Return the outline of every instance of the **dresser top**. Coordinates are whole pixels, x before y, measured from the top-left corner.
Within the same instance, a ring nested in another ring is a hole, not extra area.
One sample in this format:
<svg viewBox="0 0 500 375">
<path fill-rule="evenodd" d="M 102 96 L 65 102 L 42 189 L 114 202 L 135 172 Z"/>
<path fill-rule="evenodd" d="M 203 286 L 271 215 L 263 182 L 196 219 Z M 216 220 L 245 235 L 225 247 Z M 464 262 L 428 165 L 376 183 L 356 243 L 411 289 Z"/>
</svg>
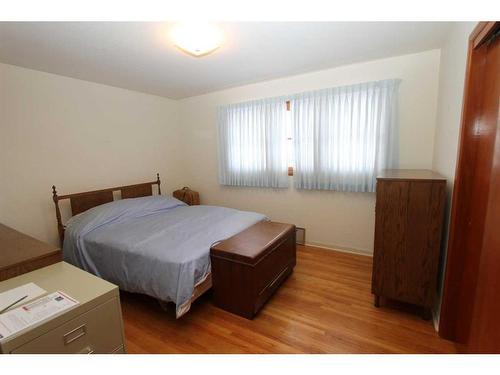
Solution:
<svg viewBox="0 0 500 375">
<path fill-rule="evenodd" d="M 8 268 L 21 263 L 45 257 L 55 253 L 60 252 L 60 249 L 52 245 L 47 244 L 34 238 L 22 233 L 0 223 L 0 269 Z"/>
<path fill-rule="evenodd" d="M 446 181 L 446 178 L 439 174 L 431 170 L 419 169 L 390 169 L 381 171 L 377 178 L 379 180 L 421 180 L 442 181 Z"/>
</svg>

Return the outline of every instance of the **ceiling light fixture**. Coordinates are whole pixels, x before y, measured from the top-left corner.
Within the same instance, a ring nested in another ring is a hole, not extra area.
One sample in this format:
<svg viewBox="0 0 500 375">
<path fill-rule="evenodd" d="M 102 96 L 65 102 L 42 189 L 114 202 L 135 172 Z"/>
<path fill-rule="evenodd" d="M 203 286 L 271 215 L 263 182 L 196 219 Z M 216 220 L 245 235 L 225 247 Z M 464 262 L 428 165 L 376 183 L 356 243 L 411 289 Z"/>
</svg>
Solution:
<svg viewBox="0 0 500 375">
<path fill-rule="evenodd" d="M 222 31 L 214 25 L 206 23 L 182 23 L 174 26 L 171 33 L 171 37 L 175 45 L 182 50 L 196 57 L 200 57 L 211 53 L 221 46 L 223 38 Z"/>
</svg>

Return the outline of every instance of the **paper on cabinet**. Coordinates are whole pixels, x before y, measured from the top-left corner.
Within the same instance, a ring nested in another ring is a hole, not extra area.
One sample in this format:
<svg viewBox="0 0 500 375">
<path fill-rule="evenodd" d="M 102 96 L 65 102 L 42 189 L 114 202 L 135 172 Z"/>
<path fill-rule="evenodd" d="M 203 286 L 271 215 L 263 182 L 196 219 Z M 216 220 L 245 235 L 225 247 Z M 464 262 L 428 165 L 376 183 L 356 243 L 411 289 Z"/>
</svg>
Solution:
<svg viewBox="0 0 500 375">
<path fill-rule="evenodd" d="M 79 302 L 60 291 L 58 291 L 37 299 L 32 302 L 8 311 L 0 315 L 0 341 L 22 330 L 37 324 L 73 307 Z"/>
<path fill-rule="evenodd" d="M 26 296 L 23 300 L 18 303 L 24 304 L 35 298 L 36 298 L 46 293 L 46 291 L 34 283 L 31 282 L 1 293 L 0 294 L 0 311 L 2 311 L 13 303 Z"/>
</svg>

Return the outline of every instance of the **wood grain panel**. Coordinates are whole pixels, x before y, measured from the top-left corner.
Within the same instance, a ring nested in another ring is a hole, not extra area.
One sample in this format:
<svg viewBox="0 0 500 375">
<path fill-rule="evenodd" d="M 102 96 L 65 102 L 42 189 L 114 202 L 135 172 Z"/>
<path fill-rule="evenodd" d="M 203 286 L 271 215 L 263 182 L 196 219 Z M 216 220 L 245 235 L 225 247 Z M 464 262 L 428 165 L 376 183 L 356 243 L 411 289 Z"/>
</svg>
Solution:
<svg viewBox="0 0 500 375">
<path fill-rule="evenodd" d="M 500 22 L 480 22 L 469 38 L 469 45 L 459 149 L 452 203 L 449 238 L 439 331 L 442 336 L 466 344 L 469 340 L 475 305 L 478 277 L 481 273 L 481 263 L 486 216 L 488 212 L 490 193 L 497 191 L 498 185 L 490 185 L 495 157 L 496 137 L 498 126 L 498 91 L 494 91 L 498 84 L 499 60 L 490 54 L 499 45 L 486 40 L 500 30 Z M 489 56 L 494 60 L 488 61 Z"/>
<path fill-rule="evenodd" d="M 399 265 L 400 269 L 395 271 L 400 274 L 402 281 L 401 293 L 397 299 L 407 302 L 429 307 L 433 306 L 429 302 L 429 294 L 434 295 L 435 286 L 429 286 L 429 271 L 427 271 L 429 258 L 437 258 L 439 252 L 434 248 L 430 248 L 429 239 L 428 225 L 432 219 L 429 214 L 432 201 L 432 197 L 433 183 L 423 182 L 409 182 L 408 211 L 409 213 L 405 219 L 407 222 L 407 230 L 405 236 L 405 250 L 404 259 Z M 437 270 L 433 271 L 432 276 L 436 276 Z"/>
<path fill-rule="evenodd" d="M 444 212 L 445 190 L 446 182 L 442 176 L 430 171 L 405 170 L 398 172 L 384 173 L 383 177 L 377 178 L 377 193 L 374 256 L 373 283 L 372 290 L 375 295 L 375 304 L 379 306 L 379 297 L 381 296 L 421 306 L 427 309 L 425 317 L 429 317 L 429 310 L 434 307 L 436 294 L 440 244 Z"/>
<path fill-rule="evenodd" d="M 121 198 L 124 199 L 131 198 L 135 198 L 147 196 L 151 196 L 152 194 L 152 185 L 149 183 L 144 183 L 146 184 L 141 184 L 122 188 L 120 189 L 121 193 Z"/>
<path fill-rule="evenodd" d="M 406 305 L 394 309 L 388 304 L 376 309 L 373 305 L 370 288 L 372 257 L 344 253 L 311 247 L 297 246 L 297 265 L 293 272 L 276 292 L 273 297 L 253 320 L 248 320 L 215 307 L 209 292 L 192 304 L 191 311 L 180 319 L 176 319 L 173 306 L 166 312 L 159 307 L 157 301 L 145 296 L 123 293 L 121 298 L 127 348 L 128 353 L 359 353 L 454 353 L 457 349 L 453 343 L 440 338 L 429 321 L 425 321 L 411 312 L 412 308 Z"/>
<path fill-rule="evenodd" d="M 372 292 L 376 295 L 383 295 L 390 298 L 396 298 L 404 296 L 403 292 L 404 288 L 403 281 L 399 271 L 404 264 L 405 259 L 405 238 L 408 222 L 407 222 L 409 183 L 405 181 L 390 181 L 377 184 L 376 217 L 376 223 L 374 249 L 374 262 Z"/>
<path fill-rule="evenodd" d="M 62 261 L 62 254 L 61 250 L 54 246 L 47 244 L 4 225 L 0 223 L 0 281 L 5 280 L 34 270 Z"/>
<path fill-rule="evenodd" d="M 296 263 L 296 252 L 295 229 L 294 225 L 266 221 L 257 223 L 240 233 L 212 247 L 211 252 L 211 260 L 214 300 L 217 305 L 236 314 L 252 319 L 264 304 L 292 271 Z"/>
<path fill-rule="evenodd" d="M 6 280 L 47 266 L 63 261 L 62 253 L 59 249 L 53 253 L 30 260 L 27 260 L 9 267 L 4 268 L 0 269 L 0 281 Z"/>
<path fill-rule="evenodd" d="M 405 297 L 401 300 L 430 308 L 434 306 L 436 297 L 440 242 L 442 228 L 445 197 L 445 182 L 420 182 L 410 182 L 410 191 L 408 203 L 408 210 L 411 214 L 407 216 L 406 258 L 403 267 Z"/>
<path fill-rule="evenodd" d="M 84 194 L 76 196 L 70 197 L 71 211 L 72 209 L 72 215 L 76 215 L 89 209 L 97 206 L 103 204 L 108 203 L 113 201 L 113 191 L 102 191 L 99 192 Z"/>
<path fill-rule="evenodd" d="M 499 229 L 500 217 L 500 120 L 499 116 L 500 110 L 499 106 L 500 88 L 500 36 L 486 45 L 487 53 L 485 72 L 485 77 L 488 77 L 483 86 L 484 98 L 481 109 L 481 117 L 482 127 L 491 128 L 491 133 L 485 136 L 494 139 L 495 144 L 492 153 L 492 161 L 490 175 L 487 211 L 484 224 L 483 243 L 477 276 L 477 287 L 475 292 L 471 326 L 467 348 L 469 352 L 478 353 L 500 353 L 500 300 L 499 296 L 500 286 L 500 233 Z"/>
</svg>

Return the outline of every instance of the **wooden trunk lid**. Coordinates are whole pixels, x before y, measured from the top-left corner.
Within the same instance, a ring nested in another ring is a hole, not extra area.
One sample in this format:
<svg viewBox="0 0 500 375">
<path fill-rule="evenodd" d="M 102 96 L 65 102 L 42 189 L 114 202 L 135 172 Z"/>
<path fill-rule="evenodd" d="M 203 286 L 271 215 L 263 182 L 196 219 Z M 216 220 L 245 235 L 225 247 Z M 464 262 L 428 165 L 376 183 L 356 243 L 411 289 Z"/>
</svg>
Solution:
<svg viewBox="0 0 500 375">
<path fill-rule="evenodd" d="M 262 221 L 231 237 L 211 247 L 211 255 L 215 257 L 231 260 L 250 265 L 255 265 L 285 239 L 292 235 L 295 236 L 295 225 L 268 221 Z"/>
</svg>

